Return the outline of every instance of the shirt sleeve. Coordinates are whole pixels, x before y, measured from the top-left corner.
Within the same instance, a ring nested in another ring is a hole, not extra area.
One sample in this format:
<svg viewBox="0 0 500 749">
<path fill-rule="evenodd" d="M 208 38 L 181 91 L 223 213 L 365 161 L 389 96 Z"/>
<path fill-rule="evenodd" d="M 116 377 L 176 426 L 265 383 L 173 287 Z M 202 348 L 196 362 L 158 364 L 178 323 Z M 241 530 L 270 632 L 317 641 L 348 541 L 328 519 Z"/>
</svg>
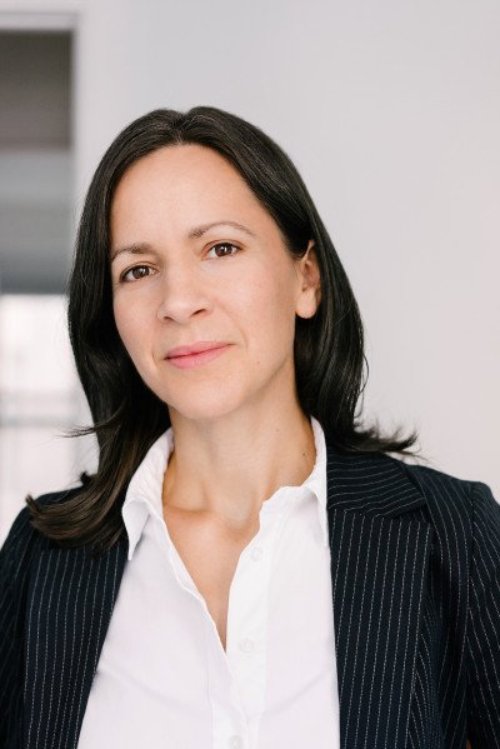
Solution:
<svg viewBox="0 0 500 749">
<path fill-rule="evenodd" d="M 27 574 L 26 559 L 33 531 L 29 523 L 30 516 L 28 507 L 24 507 L 18 514 L 13 523 L 0 551 L 0 746 L 7 746 L 7 737 L 11 735 L 16 719 L 15 711 L 20 704 L 18 698 L 21 687 L 20 680 L 22 661 L 22 653 L 21 594 Z"/>
<path fill-rule="evenodd" d="M 473 541 L 469 582 L 469 615 L 467 627 L 468 704 L 468 737 L 473 749 L 498 749 L 500 745 L 500 506 L 495 500 L 489 487 L 481 482 L 471 482 Z"/>
</svg>

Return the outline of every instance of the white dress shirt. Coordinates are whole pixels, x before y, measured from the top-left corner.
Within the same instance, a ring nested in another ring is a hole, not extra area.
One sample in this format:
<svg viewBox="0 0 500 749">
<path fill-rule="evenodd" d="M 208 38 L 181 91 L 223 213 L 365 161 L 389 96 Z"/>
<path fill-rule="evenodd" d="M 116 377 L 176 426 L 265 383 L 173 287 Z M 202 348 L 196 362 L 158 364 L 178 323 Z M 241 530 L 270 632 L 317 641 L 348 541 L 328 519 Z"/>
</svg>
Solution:
<svg viewBox="0 0 500 749">
<path fill-rule="evenodd" d="M 334 749 L 339 749 L 339 715 L 329 545 L 326 506 L 326 444 L 320 423 L 311 418 L 317 455 L 313 471 L 301 486 L 282 486 L 261 505 L 259 531 L 242 551 L 230 586 L 226 643 L 224 651 L 214 620 L 169 535 L 162 510 L 162 482 L 174 441 L 171 427 L 153 444 L 131 480 L 122 510 L 129 541 L 128 557 L 83 720 L 78 749 Z"/>
</svg>

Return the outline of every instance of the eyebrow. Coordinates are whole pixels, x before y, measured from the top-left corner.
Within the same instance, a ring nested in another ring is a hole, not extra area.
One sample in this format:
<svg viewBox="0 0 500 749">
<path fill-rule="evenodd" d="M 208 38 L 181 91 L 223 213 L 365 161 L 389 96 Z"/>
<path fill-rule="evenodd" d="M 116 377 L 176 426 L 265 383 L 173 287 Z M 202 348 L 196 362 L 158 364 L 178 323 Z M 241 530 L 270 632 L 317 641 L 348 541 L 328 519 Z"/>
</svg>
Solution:
<svg viewBox="0 0 500 749">
<path fill-rule="evenodd" d="M 212 228 L 219 226 L 229 226 L 255 238 L 256 236 L 249 228 L 237 222 L 229 220 L 217 221 L 195 227 L 190 230 L 187 235 L 188 239 L 200 238 L 204 234 Z M 111 258 L 112 263 L 118 256 L 123 253 L 138 254 L 144 254 L 152 249 L 151 245 L 147 243 L 135 243 L 129 246 L 124 246 L 112 251 Z"/>
</svg>

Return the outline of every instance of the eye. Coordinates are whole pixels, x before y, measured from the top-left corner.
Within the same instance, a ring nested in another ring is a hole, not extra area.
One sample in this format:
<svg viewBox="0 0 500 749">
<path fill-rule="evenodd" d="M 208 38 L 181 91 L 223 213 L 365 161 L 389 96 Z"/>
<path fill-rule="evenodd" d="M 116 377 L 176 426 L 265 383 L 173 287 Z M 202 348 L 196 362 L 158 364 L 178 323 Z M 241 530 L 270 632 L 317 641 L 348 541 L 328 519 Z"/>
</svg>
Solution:
<svg viewBox="0 0 500 749">
<path fill-rule="evenodd" d="M 120 281 L 129 282 L 139 280 L 144 277 L 148 276 L 153 269 L 148 266 L 144 265 L 138 265 L 129 269 L 123 273 L 120 277 Z"/>
<path fill-rule="evenodd" d="M 221 254 L 215 257 L 220 257 L 231 256 L 235 254 L 239 251 L 239 248 L 235 245 L 231 243 L 227 242 L 221 242 L 223 243 L 218 243 L 212 246 L 209 251 L 210 252 L 215 249 L 220 248 L 224 248 L 226 251 L 228 247 L 237 251 L 235 252 L 231 252 L 225 251 Z"/>
</svg>

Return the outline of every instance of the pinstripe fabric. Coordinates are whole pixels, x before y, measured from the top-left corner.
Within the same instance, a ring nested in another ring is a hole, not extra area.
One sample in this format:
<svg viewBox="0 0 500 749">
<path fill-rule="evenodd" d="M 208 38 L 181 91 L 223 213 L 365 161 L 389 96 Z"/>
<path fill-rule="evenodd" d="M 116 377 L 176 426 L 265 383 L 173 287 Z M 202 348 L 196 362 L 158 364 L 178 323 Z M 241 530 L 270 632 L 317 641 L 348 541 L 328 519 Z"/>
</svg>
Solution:
<svg viewBox="0 0 500 749">
<path fill-rule="evenodd" d="M 500 588 L 500 510 L 485 483 L 463 481 L 426 467 L 408 466 L 385 455 L 342 456 L 328 447 L 328 520 L 330 541 L 333 601 L 340 708 L 342 749 L 464 749 L 467 734 L 474 749 L 500 748 Z M 0 747 L 7 749 L 75 749 L 84 711 L 126 560 L 125 536 L 112 550 L 93 560 L 85 549 L 61 549 L 32 531 L 25 508 L 18 516 L 0 553 Z M 64 501 L 72 492 L 43 496 L 39 502 Z"/>
</svg>

